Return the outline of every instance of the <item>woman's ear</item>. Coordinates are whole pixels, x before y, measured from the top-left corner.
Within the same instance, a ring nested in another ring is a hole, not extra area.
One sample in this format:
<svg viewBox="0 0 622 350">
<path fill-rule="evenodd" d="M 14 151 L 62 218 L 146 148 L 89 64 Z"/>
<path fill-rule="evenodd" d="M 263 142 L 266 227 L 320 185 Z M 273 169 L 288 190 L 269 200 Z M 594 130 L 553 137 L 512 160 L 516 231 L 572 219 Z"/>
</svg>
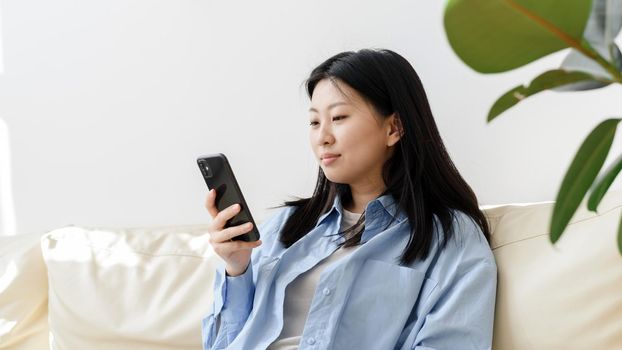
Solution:
<svg viewBox="0 0 622 350">
<path fill-rule="evenodd" d="M 402 126 L 401 121 L 396 111 L 395 113 L 389 117 L 389 127 L 390 125 L 388 136 L 388 146 L 390 147 L 396 144 L 400 140 L 404 133 L 403 127 Z"/>
</svg>

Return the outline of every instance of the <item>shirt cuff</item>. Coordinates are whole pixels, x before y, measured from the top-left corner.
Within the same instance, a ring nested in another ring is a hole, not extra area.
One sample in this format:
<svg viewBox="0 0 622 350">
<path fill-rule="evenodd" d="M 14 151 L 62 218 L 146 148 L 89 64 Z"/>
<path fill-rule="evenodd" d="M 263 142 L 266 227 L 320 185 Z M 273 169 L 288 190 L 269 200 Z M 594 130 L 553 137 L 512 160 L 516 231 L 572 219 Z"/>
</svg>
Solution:
<svg viewBox="0 0 622 350">
<path fill-rule="evenodd" d="M 247 270 L 241 275 L 233 277 L 225 275 L 224 267 L 221 272 L 224 277 L 224 288 L 222 289 L 224 298 L 221 309 L 221 320 L 228 324 L 236 324 L 245 322 L 252 308 L 254 294 L 254 290 L 252 266 L 249 264 Z"/>
<path fill-rule="evenodd" d="M 214 301 L 212 313 L 214 316 L 219 315 L 223 307 L 225 299 L 226 286 L 225 271 L 225 266 L 223 263 L 219 263 L 215 271 L 214 282 Z"/>
</svg>

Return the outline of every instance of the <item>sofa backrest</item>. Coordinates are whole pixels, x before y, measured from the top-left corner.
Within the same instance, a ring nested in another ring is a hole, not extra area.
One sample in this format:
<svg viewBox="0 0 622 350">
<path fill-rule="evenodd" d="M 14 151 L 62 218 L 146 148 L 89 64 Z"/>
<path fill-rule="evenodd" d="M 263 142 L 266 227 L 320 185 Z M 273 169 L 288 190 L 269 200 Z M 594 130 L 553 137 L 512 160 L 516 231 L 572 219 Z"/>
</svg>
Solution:
<svg viewBox="0 0 622 350">
<path fill-rule="evenodd" d="M 493 349 L 511 350 L 590 349 L 622 349 L 622 257 L 616 246 L 622 208 L 622 191 L 609 191 L 595 213 L 587 210 L 585 199 L 557 243 L 552 246 L 549 236 L 549 228 L 554 202 L 525 203 L 482 207 L 492 230 L 492 247 L 498 269 L 498 280 Z"/>
<path fill-rule="evenodd" d="M 222 261 L 212 252 L 207 241 L 207 225 L 181 226 L 130 228 L 93 228 L 69 226 L 43 234 L 0 237 L 0 350 L 47 349 L 48 338 L 54 349 L 201 349 L 200 321 L 212 301 L 213 268 Z M 505 350 L 548 349 L 622 349 L 622 258 L 616 248 L 616 237 L 622 209 L 622 192 L 610 191 L 595 213 L 587 211 L 583 203 L 557 245 L 550 245 L 548 228 L 553 202 L 524 203 L 481 207 L 489 222 L 492 234 L 492 248 L 498 267 L 498 289 L 494 330 L 493 349 Z"/>
</svg>

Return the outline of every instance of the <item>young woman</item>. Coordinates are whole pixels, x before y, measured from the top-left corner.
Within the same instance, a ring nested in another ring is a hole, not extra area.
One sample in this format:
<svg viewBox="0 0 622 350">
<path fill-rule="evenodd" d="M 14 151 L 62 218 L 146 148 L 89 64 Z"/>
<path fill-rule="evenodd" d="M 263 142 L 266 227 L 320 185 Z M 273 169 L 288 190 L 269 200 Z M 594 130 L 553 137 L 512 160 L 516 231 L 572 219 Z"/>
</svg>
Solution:
<svg viewBox="0 0 622 350">
<path fill-rule="evenodd" d="M 312 71 L 305 85 L 311 101 L 309 135 L 310 145 L 319 163 L 318 180 L 312 197 L 287 202 L 258 227 L 263 240 L 255 242 L 231 241 L 233 237 L 249 231 L 252 227 L 244 225 L 223 229 L 225 222 L 238 212 L 235 205 L 220 212 L 214 207 L 214 190 L 207 195 L 206 206 L 213 219 L 209 229 L 210 244 L 225 263 L 217 272 L 214 283 L 214 305 L 202 322 L 203 349 L 425 349 L 478 350 L 491 348 L 496 286 L 496 264 L 489 246 L 489 228 L 473 192 L 454 166 L 443 144 L 418 75 L 406 59 L 391 50 L 364 49 L 357 52 L 342 52 L 328 59 Z"/>
</svg>

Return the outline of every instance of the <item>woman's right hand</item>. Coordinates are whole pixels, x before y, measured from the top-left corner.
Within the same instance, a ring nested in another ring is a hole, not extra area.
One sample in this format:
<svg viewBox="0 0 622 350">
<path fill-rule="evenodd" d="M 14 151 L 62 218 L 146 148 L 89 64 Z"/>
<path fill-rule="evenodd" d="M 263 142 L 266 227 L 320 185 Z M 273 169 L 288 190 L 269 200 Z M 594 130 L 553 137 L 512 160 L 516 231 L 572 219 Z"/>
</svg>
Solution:
<svg viewBox="0 0 622 350">
<path fill-rule="evenodd" d="M 213 220 L 208 226 L 209 242 L 215 253 L 221 257 L 226 263 L 226 274 L 229 276 L 237 276 L 243 274 L 249 266 L 251 254 L 253 249 L 261 245 L 261 240 L 253 242 L 247 242 L 239 240 L 232 240 L 232 238 L 251 231 L 253 226 L 250 222 L 236 226 L 224 228 L 225 223 L 240 211 L 240 204 L 234 204 L 219 212 L 215 205 L 216 191 L 212 188 L 208 193 L 205 205 Z"/>
</svg>

